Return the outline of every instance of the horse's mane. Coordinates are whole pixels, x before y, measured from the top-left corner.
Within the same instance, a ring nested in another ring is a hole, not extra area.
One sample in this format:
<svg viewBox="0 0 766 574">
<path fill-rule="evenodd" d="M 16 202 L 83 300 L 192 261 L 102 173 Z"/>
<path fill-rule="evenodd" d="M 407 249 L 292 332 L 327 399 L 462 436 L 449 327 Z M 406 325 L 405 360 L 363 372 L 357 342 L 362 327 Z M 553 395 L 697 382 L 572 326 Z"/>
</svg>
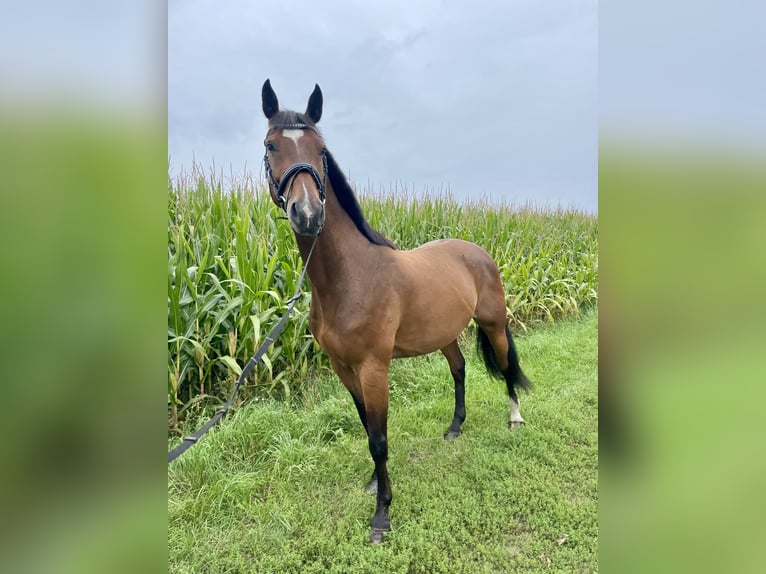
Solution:
<svg viewBox="0 0 766 574">
<path fill-rule="evenodd" d="M 338 201 L 341 206 L 346 212 L 364 237 L 374 244 L 388 247 L 393 249 L 397 249 L 395 244 L 376 230 L 372 228 L 364 217 L 362 210 L 354 193 L 346 178 L 331 153 L 327 151 L 327 176 Z M 269 120 L 269 129 L 289 129 L 299 127 L 310 129 L 322 137 L 314 122 L 305 114 L 288 110 L 280 110 Z"/>
<path fill-rule="evenodd" d="M 328 177 L 333 190 L 339 203 L 349 216 L 362 234 L 373 244 L 389 247 L 393 249 L 397 249 L 396 245 L 390 240 L 374 229 L 370 225 L 364 217 L 362 210 L 354 193 L 346 178 L 331 153 L 327 151 Z"/>
</svg>

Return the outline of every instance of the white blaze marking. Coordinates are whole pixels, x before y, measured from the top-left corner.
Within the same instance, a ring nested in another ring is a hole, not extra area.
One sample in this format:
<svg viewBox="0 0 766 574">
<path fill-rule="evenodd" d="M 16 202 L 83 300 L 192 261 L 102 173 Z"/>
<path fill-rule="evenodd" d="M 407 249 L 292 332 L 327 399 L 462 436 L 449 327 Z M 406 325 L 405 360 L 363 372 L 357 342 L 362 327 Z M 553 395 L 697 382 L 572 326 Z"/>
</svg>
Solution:
<svg viewBox="0 0 766 574">
<path fill-rule="evenodd" d="M 284 129 L 282 132 L 283 137 L 289 138 L 293 140 L 297 147 L 299 139 L 304 135 L 304 131 L 300 129 Z"/>
<path fill-rule="evenodd" d="M 302 182 L 304 194 L 304 201 L 303 210 L 306 217 L 310 220 L 311 214 L 311 208 L 308 195 L 308 191 L 305 185 L 305 182 Z"/>
</svg>

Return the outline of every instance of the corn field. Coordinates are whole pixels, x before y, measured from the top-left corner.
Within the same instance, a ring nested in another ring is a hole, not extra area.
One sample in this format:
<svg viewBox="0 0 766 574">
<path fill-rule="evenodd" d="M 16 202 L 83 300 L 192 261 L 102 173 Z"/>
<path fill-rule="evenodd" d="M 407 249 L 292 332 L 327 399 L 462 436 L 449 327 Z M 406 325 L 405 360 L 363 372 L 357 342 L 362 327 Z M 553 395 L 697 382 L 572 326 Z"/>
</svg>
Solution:
<svg viewBox="0 0 766 574">
<path fill-rule="evenodd" d="M 284 312 L 296 287 L 302 264 L 290 227 L 261 184 L 244 177 L 224 188 L 221 177 L 195 167 L 191 172 L 168 180 L 168 411 L 171 430 L 188 413 L 219 404 L 227 397 L 246 362 Z M 387 193 L 358 190 L 360 202 L 369 223 L 405 250 L 434 239 L 454 237 L 474 242 L 488 250 L 498 264 L 506 290 L 508 311 L 514 331 L 576 314 L 597 302 L 598 270 L 598 229 L 596 216 L 573 210 L 491 205 L 482 202 L 458 203 L 446 193 L 416 197 L 402 188 Z M 330 366 L 308 329 L 309 288 L 303 287 L 307 295 L 299 301 L 281 337 L 272 346 L 243 389 L 245 398 L 288 398 L 303 391 L 307 375 Z"/>
</svg>

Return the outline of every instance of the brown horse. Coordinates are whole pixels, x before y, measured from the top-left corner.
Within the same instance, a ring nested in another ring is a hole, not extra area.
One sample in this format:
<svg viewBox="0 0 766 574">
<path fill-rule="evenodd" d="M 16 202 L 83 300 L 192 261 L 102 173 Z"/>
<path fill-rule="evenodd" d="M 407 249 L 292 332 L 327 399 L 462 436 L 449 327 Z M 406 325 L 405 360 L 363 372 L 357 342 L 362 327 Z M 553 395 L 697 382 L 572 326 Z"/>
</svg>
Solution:
<svg viewBox="0 0 766 574">
<path fill-rule="evenodd" d="M 314 87 L 305 114 L 279 109 L 277 97 L 267 79 L 262 88 L 262 108 L 269 121 L 265 145 L 264 167 L 273 201 L 286 212 L 304 262 L 309 259 L 307 270 L 311 283 L 310 329 L 329 358 L 334 369 L 351 394 L 368 437 L 369 449 L 375 466 L 369 488 L 377 491 L 377 506 L 371 522 L 371 542 L 382 542 L 384 531 L 390 530 L 388 509 L 393 496 L 387 470 L 387 421 L 389 398 L 388 373 L 392 358 L 417 356 L 441 350 L 448 362 L 455 386 L 455 411 L 445 439 L 457 438 L 466 415 L 464 399 L 465 360 L 458 346 L 458 337 L 473 317 L 478 325 L 478 344 L 490 374 L 505 380 L 510 399 L 510 425 L 517 428 L 522 422 L 516 388 L 527 388 L 531 385 L 521 370 L 506 316 L 505 296 L 497 266 L 488 253 L 474 243 L 453 239 L 436 240 L 411 251 L 398 250 L 393 243 L 376 231 L 366 222 L 352 189 L 326 146 L 316 126 L 322 115 L 323 96 L 318 85 Z"/>
</svg>

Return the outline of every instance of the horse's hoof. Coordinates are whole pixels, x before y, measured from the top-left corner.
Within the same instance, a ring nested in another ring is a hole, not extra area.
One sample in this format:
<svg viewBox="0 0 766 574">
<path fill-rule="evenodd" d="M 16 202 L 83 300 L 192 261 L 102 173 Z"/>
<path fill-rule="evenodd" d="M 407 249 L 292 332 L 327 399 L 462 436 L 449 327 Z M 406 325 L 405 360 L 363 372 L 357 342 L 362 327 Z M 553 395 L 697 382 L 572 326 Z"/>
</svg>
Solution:
<svg viewBox="0 0 766 574">
<path fill-rule="evenodd" d="M 384 530 L 377 529 L 373 528 L 370 535 L 369 544 L 381 544 L 384 539 Z"/>
<path fill-rule="evenodd" d="M 378 483 L 377 479 L 373 479 L 365 486 L 364 491 L 365 493 L 370 494 L 377 494 L 378 490 Z"/>
<path fill-rule="evenodd" d="M 524 424 L 524 421 L 509 421 L 509 425 L 511 429 L 516 429 L 522 427 L 520 426 Z"/>
<path fill-rule="evenodd" d="M 449 430 L 445 433 L 444 438 L 445 441 L 450 441 L 455 439 L 460 435 L 460 431 L 453 431 Z"/>
</svg>

